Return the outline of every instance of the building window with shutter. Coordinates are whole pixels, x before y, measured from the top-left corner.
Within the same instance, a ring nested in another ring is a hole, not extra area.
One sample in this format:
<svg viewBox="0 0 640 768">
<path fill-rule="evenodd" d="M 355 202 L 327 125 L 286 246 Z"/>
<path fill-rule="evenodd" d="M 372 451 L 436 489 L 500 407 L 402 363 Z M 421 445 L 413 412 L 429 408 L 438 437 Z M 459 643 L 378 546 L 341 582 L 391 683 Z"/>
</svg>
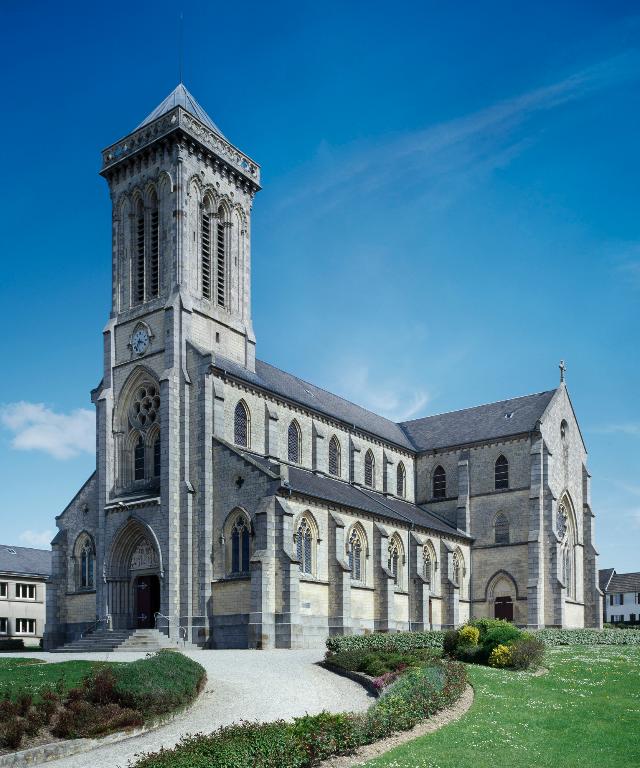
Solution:
<svg viewBox="0 0 640 768">
<path fill-rule="evenodd" d="M 144 208 L 142 201 L 138 201 L 135 219 L 135 236 L 134 240 L 135 254 L 135 299 L 137 303 L 143 303 L 145 299 L 145 223 Z"/>
<path fill-rule="evenodd" d="M 226 307 L 226 275 L 227 253 L 228 247 L 227 226 L 224 209 L 221 205 L 218 211 L 216 230 L 216 293 L 218 306 L 222 307 Z"/>
<path fill-rule="evenodd" d="M 151 199 L 149 222 L 150 226 L 149 239 L 149 298 L 156 298 L 159 294 L 159 225 L 158 202 L 157 197 L 154 192 Z"/>
<path fill-rule="evenodd" d="M 202 215 L 201 236 L 201 283 L 202 297 L 207 300 L 211 300 L 211 215 L 209 210 L 205 210 Z"/>
</svg>

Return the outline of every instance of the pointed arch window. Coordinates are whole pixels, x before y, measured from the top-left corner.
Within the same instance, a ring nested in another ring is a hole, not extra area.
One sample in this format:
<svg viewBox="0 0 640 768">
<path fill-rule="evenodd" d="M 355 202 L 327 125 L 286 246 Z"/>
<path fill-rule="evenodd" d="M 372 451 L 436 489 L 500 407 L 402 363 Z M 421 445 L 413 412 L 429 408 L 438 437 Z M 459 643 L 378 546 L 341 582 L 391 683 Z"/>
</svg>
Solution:
<svg viewBox="0 0 640 768">
<path fill-rule="evenodd" d="M 227 223 L 225 219 L 225 211 L 221 205 L 218 209 L 216 231 L 216 294 L 218 306 L 226 307 L 226 265 L 228 256 L 227 254 L 228 248 Z"/>
<path fill-rule="evenodd" d="M 137 303 L 143 303 L 145 299 L 145 219 L 143 202 L 139 200 L 136 207 L 134 237 L 134 271 L 135 279 L 134 296 Z"/>
<path fill-rule="evenodd" d="M 153 477 L 156 478 L 160 477 L 161 471 L 161 447 L 160 434 L 158 433 L 153 444 Z"/>
<path fill-rule="evenodd" d="M 145 448 L 144 441 L 142 436 L 138 436 L 134 451 L 134 481 L 145 480 Z"/>
<path fill-rule="evenodd" d="M 560 577 L 565 586 L 566 592 L 568 598 L 575 599 L 576 595 L 576 575 L 575 561 L 576 535 L 570 503 L 565 496 L 558 506 L 556 518 L 557 535 L 561 539 L 560 548 Z"/>
<path fill-rule="evenodd" d="M 498 513 L 495 519 L 494 528 L 494 539 L 496 544 L 508 544 L 510 540 L 510 527 L 508 517 L 503 513 Z"/>
<path fill-rule="evenodd" d="M 250 568 L 250 530 L 248 522 L 246 518 L 243 514 L 239 514 L 234 522 L 231 533 L 231 573 L 236 574 L 247 573 Z"/>
<path fill-rule="evenodd" d="M 234 441 L 237 446 L 249 447 L 249 436 L 250 420 L 248 408 L 242 399 L 236 404 L 234 415 Z"/>
<path fill-rule="evenodd" d="M 375 459 L 372 451 L 369 449 L 365 455 L 364 470 L 364 484 L 369 487 L 373 488 L 375 484 Z"/>
<path fill-rule="evenodd" d="M 300 463 L 301 445 L 301 431 L 298 423 L 294 418 L 289 425 L 288 430 L 288 460 L 293 463 Z"/>
<path fill-rule="evenodd" d="M 333 435 L 329 443 L 329 473 L 334 476 L 340 476 L 341 472 L 341 453 L 340 444 L 336 436 Z"/>
<path fill-rule="evenodd" d="M 211 300 L 211 210 L 207 207 L 202 213 L 201 236 L 201 289 L 203 299 Z"/>
<path fill-rule="evenodd" d="M 446 473 L 444 469 L 441 465 L 438 465 L 435 470 L 433 476 L 433 483 L 432 494 L 434 499 L 442 499 L 446 498 Z"/>
<path fill-rule="evenodd" d="M 452 576 L 454 583 L 460 588 L 460 595 L 462 595 L 464 577 L 465 575 L 465 568 L 463 556 L 459 549 L 453 553 L 452 562 Z"/>
<path fill-rule="evenodd" d="M 305 574 L 313 575 L 313 527 L 308 519 L 305 515 L 301 520 L 296 531 L 295 537 L 297 558 L 299 562 L 300 571 Z"/>
<path fill-rule="evenodd" d="M 158 201 L 157 196 L 154 191 L 151 197 L 150 205 L 149 224 L 150 228 L 149 235 L 149 298 L 156 298 L 159 294 L 159 222 Z"/>
<path fill-rule="evenodd" d="M 77 588 L 82 589 L 93 589 L 95 586 L 95 546 L 91 537 L 86 534 L 82 534 L 79 538 L 76 544 L 76 558 L 78 570 L 77 575 Z"/>
<path fill-rule="evenodd" d="M 500 455 L 495 462 L 495 490 L 509 488 L 509 466 L 508 461 L 504 455 Z"/>
<path fill-rule="evenodd" d="M 423 549 L 423 577 L 425 581 L 429 586 L 430 590 L 432 588 L 435 564 L 435 557 L 428 543 Z"/>
<path fill-rule="evenodd" d="M 387 569 L 393 575 L 394 585 L 398 586 L 401 582 L 402 547 L 398 537 L 394 535 L 390 541 L 389 545 Z"/>
<path fill-rule="evenodd" d="M 404 497 L 406 492 L 406 473 L 405 468 L 403 462 L 400 462 L 397 467 L 397 496 Z"/>
<path fill-rule="evenodd" d="M 358 526 L 353 528 L 349 538 L 348 547 L 349 568 L 351 572 L 351 580 L 359 582 L 364 582 L 363 554 L 364 546 L 364 537 L 362 532 Z"/>
</svg>

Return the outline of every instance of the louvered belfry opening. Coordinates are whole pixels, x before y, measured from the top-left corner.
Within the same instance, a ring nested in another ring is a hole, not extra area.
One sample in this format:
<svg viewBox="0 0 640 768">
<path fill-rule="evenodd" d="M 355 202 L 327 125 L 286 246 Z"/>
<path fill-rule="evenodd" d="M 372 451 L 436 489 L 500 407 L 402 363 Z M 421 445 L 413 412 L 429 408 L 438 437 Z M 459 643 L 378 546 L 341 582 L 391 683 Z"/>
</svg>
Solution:
<svg viewBox="0 0 640 768">
<path fill-rule="evenodd" d="M 226 224 L 224 220 L 224 212 L 221 207 L 218 212 L 216 246 L 217 252 L 216 257 L 217 261 L 216 272 L 216 283 L 217 302 L 220 307 L 226 307 L 225 295 L 226 296 L 225 284 L 226 268 L 226 252 L 227 248 L 226 237 Z"/>
<path fill-rule="evenodd" d="M 139 203 L 136 220 L 136 288 L 135 297 L 138 303 L 144 302 L 145 298 L 145 241 L 144 210 L 141 203 Z"/>
<path fill-rule="evenodd" d="M 295 420 L 290 423 L 288 430 L 288 461 L 295 463 L 300 463 L 300 431 L 297 423 Z"/>
<path fill-rule="evenodd" d="M 329 445 L 329 473 L 334 476 L 340 476 L 340 447 L 337 438 L 333 436 Z"/>
<path fill-rule="evenodd" d="M 202 295 L 204 299 L 211 299 L 211 217 L 209 211 L 204 211 L 202 218 L 201 247 L 201 269 Z"/>
<path fill-rule="evenodd" d="M 149 266 L 150 270 L 149 281 L 149 294 L 150 298 L 158 297 L 159 291 L 159 220 L 157 199 L 154 200 L 150 215 L 150 232 L 149 255 Z"/>
</svg>

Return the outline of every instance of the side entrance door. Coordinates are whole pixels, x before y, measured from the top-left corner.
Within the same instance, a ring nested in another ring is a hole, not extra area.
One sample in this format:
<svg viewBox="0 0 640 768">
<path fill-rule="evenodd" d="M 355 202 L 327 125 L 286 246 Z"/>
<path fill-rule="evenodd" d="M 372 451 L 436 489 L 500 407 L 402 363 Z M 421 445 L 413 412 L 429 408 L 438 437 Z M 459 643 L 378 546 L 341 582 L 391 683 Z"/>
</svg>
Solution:
<svg viewBox="0 0 640 768">
<path fill-rule="evenodd" d="M 509 595 L 505 597 L 495 597 L 495 618 L 513 622 L 513 604 L 512 599 Z"/>
</svg>

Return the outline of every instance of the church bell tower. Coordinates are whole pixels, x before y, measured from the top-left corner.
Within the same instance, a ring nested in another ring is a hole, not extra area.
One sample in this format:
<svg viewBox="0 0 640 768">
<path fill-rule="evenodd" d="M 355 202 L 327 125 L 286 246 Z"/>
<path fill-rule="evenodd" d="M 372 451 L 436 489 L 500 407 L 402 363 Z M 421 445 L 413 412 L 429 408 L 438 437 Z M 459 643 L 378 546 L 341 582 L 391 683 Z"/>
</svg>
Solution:
<svg viewBox="0 0 640 768">
<path fill-rule="evenodd" d="M 102 175 L 109 182 L 113 215 L 113 269 L 112 320 L 128 326 L 126 344 L 131 354 L 141 356 L 164 342 L 154 331 L 154 315 L 179 296 L 181 308 L 188 313 L 188 321 L 181 326 L 182 336 L 204 351 L 222 356 L 253 370 L 255 366 L 255 340 L 251 317 L 251 295 L 250 220 L 253 197 L 260 188 L 260 167 L 230 143 L 182 83 L 131 133 L 103 151 Z"/>
</svg>

